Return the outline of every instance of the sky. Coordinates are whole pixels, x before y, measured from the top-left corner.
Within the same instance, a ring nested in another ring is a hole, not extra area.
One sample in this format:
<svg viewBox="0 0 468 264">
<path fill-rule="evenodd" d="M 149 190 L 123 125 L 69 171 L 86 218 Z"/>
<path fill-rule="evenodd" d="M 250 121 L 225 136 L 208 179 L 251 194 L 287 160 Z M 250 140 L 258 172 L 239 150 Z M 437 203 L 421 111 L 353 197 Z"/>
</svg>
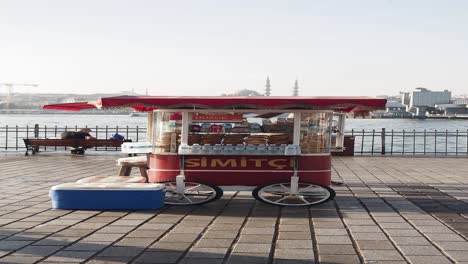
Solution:
<svg viewBox="0 0 468 264">
<path fill-rule="evenodd" d="M 14 92 L 49 93 L 108 93 L 133 90 L 143 94 L 147 88 L 150 95 L 218 95 L 242 89 L 252 89 L 263 93 L 267 76 L 271 79 L 272 95 L 291 95 L 294 81 L 298 79 L 301 95 L 307 96 L 380 95 L 412 90 L 416 87 L 425 87 L 434 90 L 450 90 L 455 94 L 468 94 L 468 1 L 462 0 L 214 0 L 12 0 L 0 0 L 0 83 L 35 83 L 38 87 L 15 86 Z"/>
</svg>

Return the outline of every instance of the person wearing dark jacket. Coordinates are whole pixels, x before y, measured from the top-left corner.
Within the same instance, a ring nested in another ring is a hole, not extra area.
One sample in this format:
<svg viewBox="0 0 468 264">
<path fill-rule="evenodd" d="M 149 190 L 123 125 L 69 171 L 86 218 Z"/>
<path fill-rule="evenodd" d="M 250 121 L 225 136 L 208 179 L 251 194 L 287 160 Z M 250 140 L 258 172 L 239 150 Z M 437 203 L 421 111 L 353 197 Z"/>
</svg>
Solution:
<svg viewBox="0 0 468 264">
<path fill-rule="evenodd" d="M 61 134 L 61 139 L 96 139 L 90 135 L 91 129 L 87 128 L 83 128 L 78 131 L 66 131 Z"/>
</svg>

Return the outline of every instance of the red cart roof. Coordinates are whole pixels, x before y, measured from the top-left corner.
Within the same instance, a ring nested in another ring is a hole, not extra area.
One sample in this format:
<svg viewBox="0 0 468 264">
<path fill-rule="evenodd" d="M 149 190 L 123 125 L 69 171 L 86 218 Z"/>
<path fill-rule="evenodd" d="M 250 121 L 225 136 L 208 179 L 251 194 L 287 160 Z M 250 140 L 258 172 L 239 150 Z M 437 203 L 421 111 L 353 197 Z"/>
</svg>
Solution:
<svg viewBox="0 0 468 264">
<path fill-rule="evenodd" d="M 115 97 L 102 98 L 93 104 L 89 103 L 76 103 L 78 107 L 82 106 L 82 109 L 89 109 L 90 105 L 94 105 L 98 108 L 117 108 L 130 107 L 140 111 L 151 111 L 155 109 L 276 109 L 280 110 L 285 109 L 303 109 L 326 110 L 343 111 L 341 112 L 367 111 L 385 109 L 386 99 L 382 99 L 367 97 L 266 97 L 260 96 L 254 97 L 250 96 L 242 97 L 227 97 L 219 96 L 215 97 L 175 96 L 121 96 Z M 70 104 L 57 104 L 55 105 L 46 105 L 43 109 L 76 110 L 75 106 L 70 108 Z"/>
</svg>

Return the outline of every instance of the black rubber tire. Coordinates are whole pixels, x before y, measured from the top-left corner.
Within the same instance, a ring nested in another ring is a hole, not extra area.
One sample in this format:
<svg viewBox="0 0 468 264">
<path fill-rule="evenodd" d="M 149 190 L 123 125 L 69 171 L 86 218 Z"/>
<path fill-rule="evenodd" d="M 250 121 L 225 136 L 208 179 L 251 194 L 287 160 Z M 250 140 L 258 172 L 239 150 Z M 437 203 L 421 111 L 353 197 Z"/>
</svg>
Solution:
<svg viewBox="0 0 468 264">
<path fill-rule="evenodd" d="M 215 201 L 219 199 L 223 196 L 223 190 L 219 187 L 214 185 L 208 184 L 204 182 L 194 181 L 185 181 L 185 182 L 198 184 L 202 184 L 208 186 L 214 190 L 216 194 L 215 195 L 212 199 L 204 201 L 199 203 L 187 204 L 169 204 L 172 205 L 178 206 L 187 205 L 189 206 L 194 205 L 200 205 Z M 169 182 L 175 183 L 175 181 L 162 181 L 156 183 L 163 183 L 161 184 L 167 183 L 171 183 Z"/>
<path fill-rule="evenodd" d="M 336 192 L 331 188 L 327 186 L 311 182 L 301 181 L 298 183 L 311 184 L 321 187 L 328 191 L 330 195 L 326 200 L 320 201 L 320 202 L 308 205 L 280 205 L 270 202 L 267 201 L 263 199 L 259 196 L 259 191 L 265 187 L 276 184 L 289 184 L 289 182 L 285 182 L 281 181 L 282 182 L 275 182 L 256 187 L 252 192 L 252 196 L 258 201 L 269 204 L 279 206 L 312 206 L 320 204 L 327 202 L 331 200 L 336 196 Z"/>
</svg>

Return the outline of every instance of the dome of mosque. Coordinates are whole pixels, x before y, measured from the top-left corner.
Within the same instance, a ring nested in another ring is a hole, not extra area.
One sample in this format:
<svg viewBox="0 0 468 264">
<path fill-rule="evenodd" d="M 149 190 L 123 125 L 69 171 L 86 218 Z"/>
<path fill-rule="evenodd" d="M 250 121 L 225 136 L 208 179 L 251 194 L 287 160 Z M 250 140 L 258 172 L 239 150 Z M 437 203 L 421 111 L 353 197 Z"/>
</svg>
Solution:
<svg viewBox="0 0 468 264">
<path fill-rule="evenodd" d="M 230 95 L 234 96 L 261 96 L 263 95 L 254 90 L 244 89 L 236 91 L 232 94 Z"/>
</svg>

